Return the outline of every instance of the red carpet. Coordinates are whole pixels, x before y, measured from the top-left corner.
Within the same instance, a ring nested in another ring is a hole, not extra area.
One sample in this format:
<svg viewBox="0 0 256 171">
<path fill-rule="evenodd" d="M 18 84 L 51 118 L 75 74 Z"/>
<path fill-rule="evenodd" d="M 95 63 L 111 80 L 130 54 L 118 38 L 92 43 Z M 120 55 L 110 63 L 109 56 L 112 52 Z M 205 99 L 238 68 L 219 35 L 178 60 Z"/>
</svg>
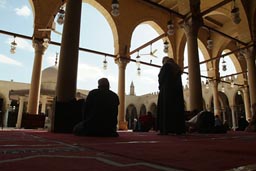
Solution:
<svg viewBox="0 0 256 171">
<path fill-rule="evenodd" d="M 41 171 L 45 170 L 50 171 L 83 171 L 81 170 L 96 171 L 126 171 L 131 170 L 135 171 L 172 170 L 216 171 L 226 170 L 241 171 L 256 170 L 256 133 L 234 132 L 230 132 L 227 134 L 190 134 L 182 136 L 160 136 L 153 132 L 146 133 L 132 132 L 120 132 L 120 137 L 116 138 L 82 137 L 78 137 L 71 134 L 56 134 L 42 131 L 30 130 L 20 130 L 18 131 L 0 131 L 0 167 L 1 171 L 10 171 L 19 170 L 30 171 L 34 170 Z"/>
</svg>

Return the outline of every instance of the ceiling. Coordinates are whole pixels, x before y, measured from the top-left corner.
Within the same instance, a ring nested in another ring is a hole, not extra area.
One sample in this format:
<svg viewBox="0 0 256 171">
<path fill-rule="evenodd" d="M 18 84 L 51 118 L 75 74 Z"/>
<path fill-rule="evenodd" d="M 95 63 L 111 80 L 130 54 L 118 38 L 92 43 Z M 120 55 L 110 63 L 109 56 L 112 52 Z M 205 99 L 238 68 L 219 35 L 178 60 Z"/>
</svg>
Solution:
<svg viewBox="0 0 256 171">
<path fill-rule="evenodd" d="M 231 36 L 235 40 L 245 45 L 252 42 L 252 36 L 249 27 L 243 27 L 249 25 L 250 25 L 248 19 L 249 13 L 245 9 L 244 4 L 239 0 L 234 1 L 234 0 L 142 0 L 151 5 L 156 6 L 170 12 L 170 15 L 177 17 L 180 21 L 184 20 L 187 16 L 193 15 L 193 11 L 190 10 L 190 1 L 193 3 L 197 3 L 200 2 L 200 9 L 204 24 L 208 28 L 212 28 L 212 30 L 217 30 L 220 34 L 223 33 L 222 36 Z M 234 25 L 231 18 L 231 11 L 234 7 L 234 6 L 239 8 L 240 15 L 241 19 L 241 23 L 238 25 Z M 238 34 L 242 32 L 244 34 Z M 249 3 L 247 7 L 251 5 L 249 5 Z M 251 7 L 254 8 L 256 7 Z"/>
<path fill-rule="evenodd" d="M 247 0 L 243 2 L 243 0 L 179 0 L 133 0 L 136 1 L 140 1 L 145 3 L 145 5 L 150 5 L 161 9 L 170 12 L 170 16 L 176 19 L 178 23 L 182 21 L 192 15 L 197 15 L 202 16 L 204 28 L 210 29 L 214 31 L 220 35 L 232 39 L 241 44 L 246 45 L 252 42 L 253 37 L 251 33 L 254 29 L 246 26 L 252 26 L 249 19 L 253 18 L 253 14 L 248 13 L 253 10 L 254 10 L 255 0 Z M 39 32 L 37 30 L 41 28 L 51 27 L 51 24 L 60 7 L 66 0 L 58 0 L 54 1 L 50 0 L 31 0 L 35 11 L 42 11 L 36 14 L 35 20 L 35 24 L 34 37 L 47 37 L 47 35 L 43 35 Z M 240 24 L 233 24 L 231 17 L 231 11 L 234 5 L 239 8 L 241 21 Z M 200 8 L 201 14 L 196 14 L 191 8 L 193 5 L 190 4 L 195 4 L 200 2 Z M 106 3 L 105 0 L 94 0 L 100 3 Z M 250 7 L 253 9 L 246 9 L 245 4 L 248 3 L 247 8 Z M 91 1 L 93 0 L 83 0 L 83 2 Z M 119 1 L 120 5 L 122 5 L 122 0 Z M 111 3 L 111 0 L 108 0 L 107 3 Z"/>
</svg>

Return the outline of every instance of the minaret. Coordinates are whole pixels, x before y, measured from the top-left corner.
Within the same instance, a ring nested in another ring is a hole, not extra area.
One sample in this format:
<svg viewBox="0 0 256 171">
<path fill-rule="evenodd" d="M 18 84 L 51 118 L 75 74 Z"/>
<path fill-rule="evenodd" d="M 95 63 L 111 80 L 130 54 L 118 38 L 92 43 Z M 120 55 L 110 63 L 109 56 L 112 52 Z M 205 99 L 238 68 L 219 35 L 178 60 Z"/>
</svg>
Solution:
<svg viewBox="0 0 256 171">
<path fill-rule="evenodd" d="M 56 52 L 55 65 L 56 67 L 58 63 L 58 53 Z"/>
<path fill-rule="evenodd" d="M 134 85 L 132 80 L 130 87 L 130 95 L 135 95 L 135 90 Z"/>
</svg>

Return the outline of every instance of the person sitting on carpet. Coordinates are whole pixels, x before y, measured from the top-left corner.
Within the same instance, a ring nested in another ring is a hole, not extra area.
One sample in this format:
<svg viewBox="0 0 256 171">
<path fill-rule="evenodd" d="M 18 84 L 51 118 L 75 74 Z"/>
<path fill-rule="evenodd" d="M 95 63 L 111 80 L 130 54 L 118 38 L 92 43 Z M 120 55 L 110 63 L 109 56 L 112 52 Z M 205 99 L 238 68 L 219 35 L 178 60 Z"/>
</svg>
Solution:
<svg viewBox="0 0 256 171">
<path fill-rule="evenodd" d="M 243 131 L 247 128 L 245 127 L 248 127 L 249 123 L 245 118 L 244 116 L 240 116 L 240 118 L 238 120 L 238 129 L 237 127 L 236 131 Z"/>
<path fill-rule="evenodd" d="M 197 132 L 202 133 L 211 133 L 214 127 L 215 121 L 214 114 L 211 112 L 206 111 L 202 111 L 198 114 L 197 123 L 196 121 Z"/>
<path fill-rule="evenodd" d="M 118 95 L 109 89 L 110 88 L 108 79 L 106 78 L 102 78 L 98 80 L 98 89 L 91 90 L 88 95 L 85 102 L 84 115 L 84 120 L 76 125 L 73 130 L 73 134 L 80 136 L 96 136 L 113 137 L 117 137 L 119 136 L 117 132 L 117 120 L 119 101 Z"/>
<path fill-rule="evenodd" d="M 188 128 L 189 133 L 190 132 L 207 133 L 226 133 L 227 131 L 224 127 L 222 123 L 220 122 L 215 122 L 215 117 L 213 113 L 208 111 L 202 111 L 200 112 L 188 121 L 186 121 L 186 124 Z"/>
<path fill-rule="evenodd" d="M 139 119 L 140 127 L 140 131 L 145 132 L 147 132 L 154 127 L 155 119 L 152 114 L 151 112 L 147 112 L 147 115 L 144 115 L 146 114 L 140 116 Z"/>
</svg>

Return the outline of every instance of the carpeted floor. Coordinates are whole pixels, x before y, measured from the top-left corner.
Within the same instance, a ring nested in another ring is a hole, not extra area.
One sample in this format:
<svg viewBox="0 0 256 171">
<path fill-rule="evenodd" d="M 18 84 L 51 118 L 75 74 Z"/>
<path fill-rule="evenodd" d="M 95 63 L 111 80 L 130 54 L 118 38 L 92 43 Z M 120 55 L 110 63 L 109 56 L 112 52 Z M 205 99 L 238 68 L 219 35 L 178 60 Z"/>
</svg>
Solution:
<svg viewBox="0 0 256 171">
<path fill-rule="evenodd" d="M 234 132 L 229 132 L 226 134 L 190 134 L 179 136 L 170 135 L 166 136 L 161 136 L 154 132 L 119 132 L 120 137 L 116 138 L 84 137 L 80 137 L 69 134 L 59 134 L 36 130 L 4 130 L 0 132 L 0 171 L 12 171 L 16 170 L 23 171 L 44 171 L 42 170 L 53 171 L 126 171 L 130 170 L 137 171 L 155 171 L 159 170 L 168 171 L 182 170 L 205 171 L 220 171 L 224 170 L 243 171 L 256 170 L 256 133 Z"/>
</svg>

